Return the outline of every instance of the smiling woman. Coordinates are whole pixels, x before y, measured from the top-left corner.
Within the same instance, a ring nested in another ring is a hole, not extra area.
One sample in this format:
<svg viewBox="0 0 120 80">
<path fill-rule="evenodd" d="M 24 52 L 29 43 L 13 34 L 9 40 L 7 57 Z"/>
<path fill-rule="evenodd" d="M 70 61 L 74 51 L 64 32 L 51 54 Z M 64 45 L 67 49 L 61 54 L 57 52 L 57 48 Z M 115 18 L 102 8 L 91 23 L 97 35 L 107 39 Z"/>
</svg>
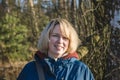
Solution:
<svg viewBox="0 0 120 80">
<path fill-rule="evenodd" d="M 91 72 L 87 65 L 85 65 L 81 60 L 80 62 L 79 57 L 77 53 L 76 54 L 76 50 L 80 43 L 80 41 L 77 34 L 75 30 L 72 26 L 66 19 L 57 18 L 52 20 L 51 20 L 49 24 L 46 27 L 41 34 L 41 35 L 38 42 L 38 50 L 35 55 L 35 61 L 33 61 L 28 63 L 23 69 L 18 77 L 18 79 L 16 80 L 41 80 L 42 75 L 43 75 L 45 80 L 94 80 L 93 74 Z M 39 71 L 38 71 L 41 67 L 43 71 L 43 73 Z M 35 62 L 38 64 L 36 69 L 36 67 Z M 32 73 L 32 77 L 31 75 Z"/>
<path fill-rule="evenodd" d="M 56 25 L 51 34 L 50 33 L 49 42 L 48 55 L 54 59 L 57 60 L 57 58 L 59 58 L 68 53 L 66 53 L 66 52 L 68 48 L 69 43 L 69 39 L 65 36 L 62 34 L 60 27 L 60 25 Z"/>
</svg>

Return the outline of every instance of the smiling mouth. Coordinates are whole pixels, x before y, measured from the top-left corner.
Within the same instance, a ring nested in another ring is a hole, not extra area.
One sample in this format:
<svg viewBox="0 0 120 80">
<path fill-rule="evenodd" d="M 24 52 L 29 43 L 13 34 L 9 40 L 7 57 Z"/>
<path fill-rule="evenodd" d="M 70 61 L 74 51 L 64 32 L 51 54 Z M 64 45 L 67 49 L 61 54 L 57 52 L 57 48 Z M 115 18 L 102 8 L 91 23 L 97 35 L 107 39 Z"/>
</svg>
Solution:
<svg viewBox="0 0 120 80">
<path fill-rule="evenodd" d="M 59 50 L 63 49 L 63 47 L 61 46 L 55 46 L 56 49 Z"/>
</svg>

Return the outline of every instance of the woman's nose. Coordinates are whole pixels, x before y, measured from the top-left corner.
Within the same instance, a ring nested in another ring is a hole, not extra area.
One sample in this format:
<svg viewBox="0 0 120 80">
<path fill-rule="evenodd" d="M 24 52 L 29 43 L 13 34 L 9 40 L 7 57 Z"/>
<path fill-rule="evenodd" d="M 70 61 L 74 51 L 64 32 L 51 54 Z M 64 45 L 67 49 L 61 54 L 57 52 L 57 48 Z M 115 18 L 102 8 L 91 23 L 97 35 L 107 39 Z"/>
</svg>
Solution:
<svg viewBox="0 0 120 80">
<path fill-rule="evenodd" d="M 58 40 L 59 43 L 62 43 L 64 41 L 63 37 L 59 37 Z"/>
</svg>

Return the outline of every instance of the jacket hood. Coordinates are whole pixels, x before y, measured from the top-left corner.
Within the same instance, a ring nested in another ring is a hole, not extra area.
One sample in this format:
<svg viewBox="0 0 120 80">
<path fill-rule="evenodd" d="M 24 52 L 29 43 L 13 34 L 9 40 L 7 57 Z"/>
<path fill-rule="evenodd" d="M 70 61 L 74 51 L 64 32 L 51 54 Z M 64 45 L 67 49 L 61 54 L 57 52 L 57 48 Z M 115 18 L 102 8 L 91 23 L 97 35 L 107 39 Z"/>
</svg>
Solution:
<svg viewBox="0 0 120 80">
<path fill-rule="evenodd" d="M 65 59 L 72 58 L 80 59 L 77 52 L 72 52 L 74 53 L 69 53 L 69 54 L 61 58 Z M 39 52 L 41 51 L 37 51 L 35 54 L 39 56 L 40 59 L 43 59 L 49 57 L 44 53 Z"/>
</svg>

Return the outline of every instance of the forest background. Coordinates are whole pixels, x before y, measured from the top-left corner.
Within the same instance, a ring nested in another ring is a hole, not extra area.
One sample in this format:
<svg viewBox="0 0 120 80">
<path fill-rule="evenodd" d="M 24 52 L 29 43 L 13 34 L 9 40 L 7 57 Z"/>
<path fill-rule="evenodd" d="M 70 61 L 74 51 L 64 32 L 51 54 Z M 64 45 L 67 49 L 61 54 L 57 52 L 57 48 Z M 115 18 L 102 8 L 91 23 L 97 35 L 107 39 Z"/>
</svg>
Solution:
<svg viewBox="0 0 120 80">
<path fill-rule="evenodd" d="M 81 60 L 85 62 L 90 68 L 94 75 L 95 79 L 96 80 L 120 80 L 120 58 L 119 60 L 120 54 L 120 0 L 0 0 L 0 80 L 16 80 L 17 77 L 19 73 L 24 66 L 28 61 L 33 60 L 34 54 L 37 50 L 36 46 L 37 44 L 38 39 L 41 32 L 49 21 L 54 18 L 58 17 L 65 18 L 71 22 L 76 30 L 79 36 L 79 37 L 82 41 L 82 45 L 79 46 L 78 50 L 77 50 L 81 58 Z M 119 15 L 117 18 L 118 19 L 116 23 L 114 22 L 115 14 L 115 13 Z"/>
</svg>

